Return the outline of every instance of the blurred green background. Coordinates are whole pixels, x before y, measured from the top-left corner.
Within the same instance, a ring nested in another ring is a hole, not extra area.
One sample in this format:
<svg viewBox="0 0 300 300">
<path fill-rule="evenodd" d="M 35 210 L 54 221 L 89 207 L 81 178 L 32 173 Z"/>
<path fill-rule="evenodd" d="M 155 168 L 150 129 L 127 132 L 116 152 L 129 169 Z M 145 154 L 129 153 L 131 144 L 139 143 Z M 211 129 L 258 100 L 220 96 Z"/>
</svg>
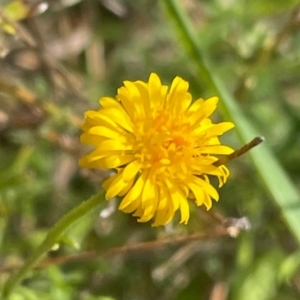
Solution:
<svg viewBox="0 0 300 300">
<path fill-rule="evenodd" d="M 165 84 L 169 84 L 176 75 L 190 81 L 190 89 L 194 99 L 217 95 L 224 101 L 219 112 L 214 115 L 214 121 L 233 119 L 237 127 L 222 138 L 223 142 L 236 148 L 256 135 L 263 135 L 267 140 L 250 154 L 228 163 L 231 173 L 228 183 L 220 190 L 220 201 L 213 206 L 212 213 L 228 217 L 247 217 L 251 223 L 251 230 L 241 233 L 237 238 L 217 237 L 209 240 L 189 242 L 135 252 L 88 259 L 32 270 L 15 290 L 10 299 L 100 300 L 125 299 L 191 300 L 195 299 L 224 300 L 289 300 L 300 299 L 300 201 L 299 194 L 300 170 L 300 1 L 244 0 L 181 0 L 178 8 L 175 1 L 164 0 L 156 1 L 102 0 L 73 1 L 59 0 L 46 2 L 30 1 L 0 1 L 0 270 L 0 286 L 4 285 L 12 272 L 3 269 L 21 265 L 39 245 L 51 227 L 66 213 L 98 190 L 105 173 L 100 171 L 79 170 L 77 159 L 88 150 L 79 144 L 80 127 L 85 109 L 97 109 L 100 96 L 113 96 L 124 80 L 147 80 L 151 72 L 157 72 Z M 117 201 L 102 202 L 99 209 L 81 219 L 62 235 L 56 247 L 47 254 L 49 258 L 72 255 L 92 250 L 108 250 L 114 247 L 208 231 L 218 226 L 216 220 L 202 208 L 193 207 L 189 225 L 178 225 L 178 218 L 166 228 L 152 228 L 149 223 L 139 225 L 134 217 L 117 211 Z M 206 86 L 211 76 L 218 77 L 223 87 Z M 205 61 L 209 61 L 208 78 L 201 76 Z M 176 7 L 189 24 L 186 28 L 181 22 Z M 200 48 L 198 53 L 189 42 L 195 41 Z M 194 33 L 189 40 L 188 29 L 190 25 Z"/>
</svg>

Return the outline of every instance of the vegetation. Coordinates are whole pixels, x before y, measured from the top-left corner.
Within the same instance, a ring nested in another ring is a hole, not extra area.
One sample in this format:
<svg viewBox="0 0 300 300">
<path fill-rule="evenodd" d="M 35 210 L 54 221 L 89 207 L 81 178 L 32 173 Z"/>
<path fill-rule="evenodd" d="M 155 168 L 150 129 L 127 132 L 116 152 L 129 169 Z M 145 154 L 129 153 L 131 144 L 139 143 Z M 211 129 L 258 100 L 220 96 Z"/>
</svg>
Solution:
<svg viewBox="0 0 300 300">
<path fill-rule="evenodd" d="M 300 91 L 299 80 L 300 58 L 300 6 L 297 0 L 275 1 L 167 0 L 153 1 L 105 0 L 36 2 L 0 1 L 0 262 L 0 285 L 3 299 L 88 300 L 139 299 L 184 300 L 195 299 L 226 300 L 292 300 L 300 298 L 300 194 L 299 190 L 300 170 Z M 136 218 L 117 210 L 120 199 L 106 202 L 100 184 L 109 174 L 101 170 L 93 171 L 78 167 L 78 159 L 89 150 L 78 142 L 85 110 L 99 108 L 98 99 L 103 96 L 114 96 L 124 80 L 147 80 L 151 72 L 157 73 L 165 84 L 170 84 L 174 77 L 180 76 L 189 82 L 193 99 L 218 96 L 221 102 L 219 113 L 214 115 L 214 121 L 233 121 L 236 127 L 221 138 L 224 143 L 237 149 L 257 136 L 264 136 L 267 140 L 245 155 L 226 164 L 231 173 L 225 186 L 220 189 L 220 199 L 210 211 L 193 205 L 188 225 L 179 224 L 179 215 L 165 227 L 151 227 L 151 223 L 137 223 Z"/>
</svg>

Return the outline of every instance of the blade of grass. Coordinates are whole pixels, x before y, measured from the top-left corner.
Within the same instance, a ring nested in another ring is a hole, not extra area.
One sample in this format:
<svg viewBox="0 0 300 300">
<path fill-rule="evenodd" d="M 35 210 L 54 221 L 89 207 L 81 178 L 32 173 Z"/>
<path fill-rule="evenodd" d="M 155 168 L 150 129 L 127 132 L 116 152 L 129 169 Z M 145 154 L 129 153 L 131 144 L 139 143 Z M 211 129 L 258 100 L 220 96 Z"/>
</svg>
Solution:
<svg viewBox="0 0 300 300">
<path fill-rule="evenodd" d="M 184 45 L 186 50 L 195 64 L 201 79 L 210 91 L 220 96 L 221 100 L 221 109 L 226 118 L 231 119 L 236 125 L 236 131 L 241 141 L 245 143 L 250 140 L 255 136 L 259 135 L 256 131 L 254 127 L 246 117 L 239 106 L 223 84 L 214 74 L 212 69 L 209 65 L 199 44 L 192 26 L 184 10 L 176 0 L 160 1 L 166 11 L 170 19 L 174 24 L 180 38 L 180 42 Z M 281 210 L 285 221 L 294 236 L 300 245 L 300 199 L 299 192 L 289 178 L 286 173 L 265 143 L 265 144 L 254 149 L 249 154 L 263 182 L 274 200 Z"/>
</svg>

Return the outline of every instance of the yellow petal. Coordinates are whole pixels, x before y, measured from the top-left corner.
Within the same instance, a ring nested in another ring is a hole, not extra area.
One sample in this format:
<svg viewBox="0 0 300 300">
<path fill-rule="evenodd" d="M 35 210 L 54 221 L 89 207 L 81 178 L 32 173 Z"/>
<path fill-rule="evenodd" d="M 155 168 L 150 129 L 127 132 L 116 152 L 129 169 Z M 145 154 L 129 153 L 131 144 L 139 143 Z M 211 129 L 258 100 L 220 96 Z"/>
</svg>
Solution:
<svg viewBox="0 0 300 300">
<path fill-rule="evenodd" d="M 93 145 L 97 146 L 98 144 L 104 140 L 104 138 L 99 136 L 93 135 L 87 134 L 89 133 L 82 133 L 80 136 L 80 142 L 84 144 Z"/>
<path fill-rule="evenodd" d="M 139 90 L 135 84 L 135 83 L 128 81 L 124 81 L 124 85 L 126 88 L 130 96 L 130 101 L 132 101 L 134 103 L 136 111 L 139 115 L 139 118 L 141 118 L 145 119 L 145 112 L 144 105 L 142 97 L 140 97 L 140 93 Z"/>
<path fill-rule="evenodd" d="M 115 174 L 114 174 L 106 179 L 102 182 L 102 186 L 105 191 L 107 191 L 109 187 L 111 184 L 119 174 L 117 173 Z"/>
<path fill-rule="evenodd" d="M 128 163 L 129 163 L 135 159 L 133 155 L 109 155 L 111 156 L 106 156 L 98 160 L 97 159 L 98 168 L 105 169 L 111 169 L 120 167 Z"/>
<path fill-rule="evenodd" d="M 210 210 L 212 206 L 212 202 L 211 198 L 208 194 L 204 192 L 203 204 L 205 205 L 207 210 Z"/>
<path fill-rule="evenodd" d="M 227 146 L 221 145 L 211 145 L 207 146 L 204 146 L 200 148 L 201 153 L 206 154 L 214 154 L 225 155 L 233 153 L 234 151 L 233 149 Z"/>
<path fill-rule="evenodd" d="M 133 200 L 133 201 L 128 204 L 127 203 L 125 207 L 123 203 L 123 201 L 126 199 L 123 199 L 119 207 L 119 210 L 121 210 L 126 213 L 132 213 L 132 212 L 137 210 L 137 208 L 141 205 L 140 200 L 140 199 Z"/>
<path fill-rule="evenodd" d="M 118 195 L 118 194 L 126 185 L 123 180 L 122 175 L 120 172 L 114 179 L 111 183 L 107 191 L 105 196 L 107 200 L 113 198 Z"/>
<path fill-rule="evenodd" d="M 165 184 L 167 187 L 171 197 L 173 205 L 174 211 L 178 210 L 178 209 L 180 205 L 180 196 L 179 191 L 176 187 L 176 185 L 173 181 L 172 183 L 169 178 L 165 178 L 164 180 Z"/>
<path fill-rule="evenodd" d="M 193 193 L 196 199 L 196 201 L 195 201 L 197 206 L 199 206 L 203 204 L 204 200 L 204 192 L 202 187 L 192 182 L 188 184 L 189 187 Z"/>
<path fill-rule="evenodd" d="M 190 114 L 190 125 L 193 126 L 199 124 L 202 120 L 207 118 L 208 117 L 214 112 L 217 107 L 218 99 L 217 97 L 213 97 L 208 99 L 202 103 L 202 99 L 200 99 L 200 101 L 202 104 L 197 111 L 190 110 L 195 104 L 192 105 L 192 106 L 189 111 L 193 113 Z"/>
<path fill-rule="evenodd" d="M 180 223 L 188 224 L 187 223 L 188 221 L 190 216 L 189 205 L 187 199 L 184 197 L 182 197 L 180 201 L 180 206 L 181 218 Z"/>
<path fill-rule="evenodd" d="M 105 108 L 115 108 L 120 109 L 121 107 L 117 100 L 113 98 L 109 97 L 101 97 L 99 101 L 102 107 Z"/>
<path fill-rule="evenodd" d="M 175 77 L 175 78 L 172 83 L 171 87 L 166 99 L 166 109 L 172 111 L 170 112 L 176 115 L 181 113 L 187 109 L 190 105 L 192 99 L 190 93 L 187 92 L 189 86 L 188 82 L 179 77 Z"/>
<path fill-rule="evenodd" d="M 119 207 L 120 210 L 123 210 L 134 201 L 140 197 L 142 197 L 141 196 L 145 182 L 145 177 L 147 177 L 147 173 L 145 172 L 139 176 L 139 177 L 136 182 L 128 193 L 124 198 L 121 203 Z"/>
<path fill-rule="evenodd" d="M 158 205 L 158 194 L 156 185 L 153 178 L 150 179 L 149 176 L 145 183 L 142 195 L 142 208 L 144 209 L 143 213 L 138 221 L 141 222 L 146 222 L 153 218 Z"/>
<path fill-rule="evenodd" d="M 128 143 L 119 140 L 111 139 L 106 139 L 102 141 L 101 141 L 98 146 L 98 149 L 102 149 L 106 151 L 121 150 L 123 151 L 128 150 L 132 150 L 132 145 Z"/>
<path fill-rule="evenodd" d="M 162 108 L 165 100 L 166 94 L 166 90 L 162 90 L 162 85 L 159 77 L 155 73 L 151 73 L 149 79 L 148 85 L 149 93 L 149 100 L 151 108 L 151 110 L 154 110 L 154 112 L 159 109 Z"/>
<path fill-rule="evenodd" d="M 101 110 L 101 115 L 105 116 L 115 121 L 113 122 L 116 123 L 127 131 L 132 132 L 134 131 L 134 126 L 131 119 L 130 118 L 127 113 L 123 110 L 115 108 L 103 108 L 105 109 Z"/>
<path fill-rule="evenodd" d="M 139 116 L 139 109 L 135 103 L 132 100 L 128 91 L 125 87 L 122 87 L 118 89 L 118 95 L 117 97 L 118 99 L 122 104 L 127 113 L 130 117 L 133 121 L 138 114 Z"/>
<path fill-rule="evenodd" d="M 123 132 L 124 133 L 119 132 L 104 126 L 94 126 L 88 130 L 88 134 L 93 135 L 95 135 L 111 139 L 116 140 L 122 141 L 124 143 L 128 142 L 128 140 L 127 133 Z"/>
<path fill-rule="evenodd" d="M 127 194 L 128 192 L 132 187 L 135 181 L 133 178 L 132 180 L 128 181 L 126 181 L 126 186 L 124 186 L 124 187 L 118 194 L 118 196 L 122 197 L 123 196 Z"/>
<path fill-rule="evenodd" d="M 154 227 L 168 224 L 174 217 L 175 213 L 175 211 L 171 206 L 167 206 L 169 207 L 164 210 L 157 211 L 154 222 L 152 225 Z"/>
<path fill-rule="evenodd" d="M 133 179 L 141 168 L 141 166 L 136 160 L 134 161 L 133 161 L 124 168 L 123 175 L 123 180 L 125 181 L 129 181 Z"/>
<path fill-rule="evenodd" d="M 213 198 L 216 200 L 220 199 L 219 198 L 219 195 L 215 189 L 212 185 L 208 183 L 204 180 L 200 178 L 193 176 L 194 181 L 193 182 L 203 188 L 204 192 L 208 194 Z"/>
<path fill-rule="evenodd" d="M 197 111 L 198 111 L 205 101 L 204 99 L 200 98 L 196 100 L 195 100 L 189 108 L 188 111 L 190 113 Z"/>
<path fill-rule="evenodd" d="M 158 189 L 158 200 L 159 198 L 157 210 L 162 210 L 166 209 L 166 208 L 168 204 L 169 198 L 165 188 L 161 186 L 159 186 Z"/>
</svg>

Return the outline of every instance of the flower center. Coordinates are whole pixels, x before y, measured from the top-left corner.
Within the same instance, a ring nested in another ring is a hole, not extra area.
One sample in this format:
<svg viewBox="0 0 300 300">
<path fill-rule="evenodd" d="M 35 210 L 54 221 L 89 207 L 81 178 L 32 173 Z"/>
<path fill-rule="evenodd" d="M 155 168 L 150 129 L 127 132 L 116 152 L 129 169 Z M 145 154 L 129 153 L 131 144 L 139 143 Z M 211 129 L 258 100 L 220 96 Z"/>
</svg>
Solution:
<svg viewBox="0 0 300 300">
<path fill-rule="evenodd" d="M 160 113 L 157 117 L 146 124 L 143 121 L 143 125 L 137 126 L 139 129 L 136 135 L 136 144 L 134 148 L 134 152 L 136 156 L 142 163 L 142 168 L 150 168 L 157 174 L 164 172 L 169 165 L 175 166 L 173 165 L 184 163 L 188 164 L 192 152 L 191 150 L 194 146 L 193 140 L 188 124 L 185 120 L 184 116 L 177 116 L 175 117 L 165 113 Z"/>
</svg>

